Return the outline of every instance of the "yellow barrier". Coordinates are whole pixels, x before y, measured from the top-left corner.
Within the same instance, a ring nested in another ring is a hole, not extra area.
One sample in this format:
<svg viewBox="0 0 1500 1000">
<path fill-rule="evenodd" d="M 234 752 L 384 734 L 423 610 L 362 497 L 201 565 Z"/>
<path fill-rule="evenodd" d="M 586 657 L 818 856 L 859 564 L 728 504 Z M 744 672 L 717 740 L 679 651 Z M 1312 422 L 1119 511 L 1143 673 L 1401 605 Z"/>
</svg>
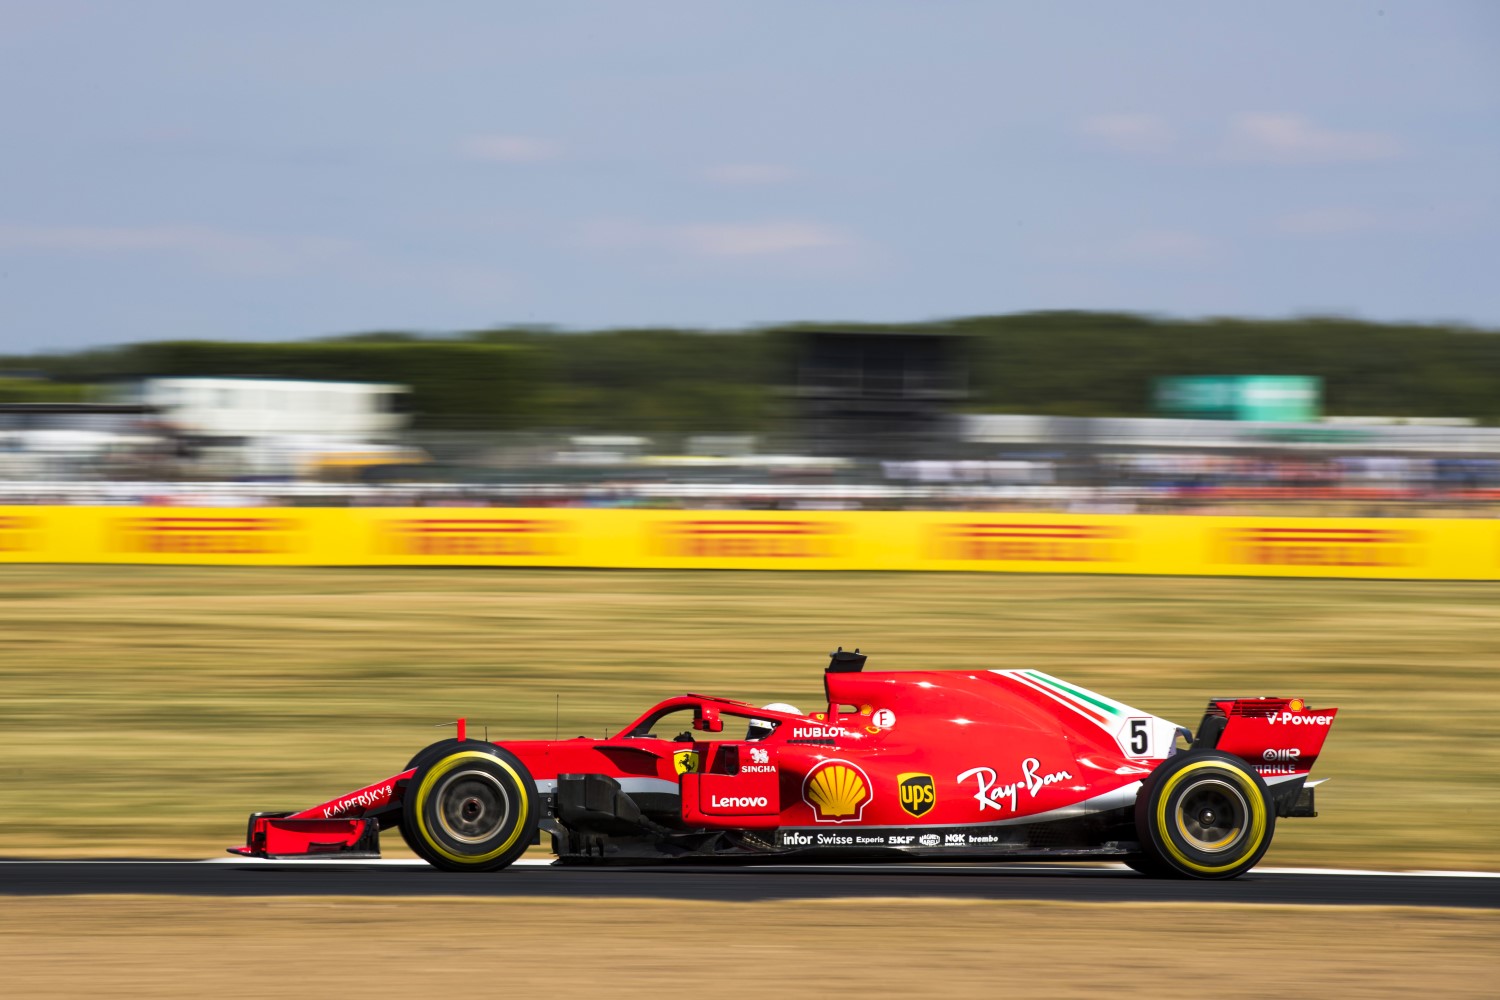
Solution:
<svg viewBox="0 0 1500 1000">
<path fill-rule="evenodd" d="M 250 565 L 399 566 L 429 565 L 748 569 L 913 570 L 1500 580 L 1500 521 L 1417 519 L 1320 519 L 1194 516 L 1130 516 L 948 512 L 788 512 L 525 509 L 0 507 L 0 562 Z"/>
</svg>

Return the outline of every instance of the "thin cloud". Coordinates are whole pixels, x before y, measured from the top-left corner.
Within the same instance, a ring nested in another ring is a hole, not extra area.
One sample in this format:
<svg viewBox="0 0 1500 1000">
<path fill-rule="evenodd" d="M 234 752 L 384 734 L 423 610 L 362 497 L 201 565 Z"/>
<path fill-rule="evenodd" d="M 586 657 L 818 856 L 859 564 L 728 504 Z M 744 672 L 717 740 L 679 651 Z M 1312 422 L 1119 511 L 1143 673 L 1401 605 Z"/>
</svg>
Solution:
<svg viewBox="0 0 1500 1000">
<path fill-rule="evenodd" d="M 219 231 L 196 227 L 174 226 L 121 227 L 0 225 L 0 248 L 10 249 L 94 253 L 121 253 L 171 250 L 215 252 L 242 247 L 244 241 Z"/>
<path fill-rule="evenodd" d="M 555 159 L 561 155 L 562 147 L 554 141 L 543 137 L 507 134 L 487 134 L 467 137 L 460 145 L 460 152 L 467 158 L 485 162 L 509 164 L 535 163 Z"/>
<path fill-rule="evenodd" d="M 1114 249 L 1115 256 L 1125 261 L 1156 262 L 1201 262 L 1213 254 L 1213 245 L 1208 239 L 1197 233 L 1185 230 L 1149 230 L 1134 234 L 1119 243 Z"/>
<path fill-rule="evenodd" d="M 1314 207 L 1281 214 L 1270 222 L 1272 230 L 1281 235 L 1311 238 L 1354 236 L 1368 234 L 1401 234 L 1411 236 L 1457 233 L 1482 228 L 1484 208 L 1480 205 L 1457 202 L 1439 202 L 1419 205 L 1391 206 L 1383 205 L 1376 209 L 1348 205 Z"/>
<path fill-rule="evenodd" d="M 1337 236 L 1368 232 L 1381 227 L 1382 221 L 1376 214 L 1364 209 L 1348 207 L 1324 207 L 1289 213 L 1281 216 L 1274 221 L 1275 230 L 1286 235 L 1314 237 Z"/>
<path fill-rule="evenodd" d="M 1168 151 L 1175 144 L 1176 136 L 1172 126 L 1159 116 L 1148 114 L 1110 114 L 1091 117 L 1081 122 L 1079 129 L 1086 136 L 1118 151 L 1132 153 L 1156 153 Z"/>
<path fill-rule="evenodd" d="M 1232 121 L 1223 149 L 1224 158 L 1235 161 L 1298 164 L 1380 161 L 1399 155 L 1400 145 L 1396 138 L 1386 133 L 1363 131 L 1343 131 L 1321 127 L 1301 116 L 1289 114 L 1252 113 L 1240 115 Z"/>
<path fill-rule="evenodd" d="M 792 179 L 796 174 L 789 168 L 781 165 L 768 163 L 734 163 L 720 165 L 710 168 L 707 172 L 708 179 L 716 183 L 734 186 L 754 186 L 784 183 Z"/>
<path fill-rule="evenodd" d="M 312 262 L 341 257 L 356 249 L 356 245 L 346 240 L 307 236 L 267 237 L 199 226 L 166 225 L 135 227 L 0 225 L 0 250 L 98 255 L 176 254 L 229 271 L 262 272 L 293 270 Z"/>
<path fill-rule="evenodd" d="M 1213 241 L 1199 233 L 1190 230 L 1165 228 L 1142 230 L 1119 237 L 1060 248 L 1049 256 L 1061 262 L 1094 267 L 1197 267 L 1211 264 L 1219 254 L 1219 248 Z"/>
<path fill-rule="evenodd" d="M 695 256 L 725 258 L 768 257 L 851 248 L 857 244 L 854 238 L 840 229 L 820 223 L 803 220 L 772 220 L 760 222 L 674 225 L 658 225 L 616 220 L 597 220 L 583 226 L 575 243 L 588 248 L 606 250 L 661 249 Z"/>
<path fill-rule="evenodd" d="M 796 252 L 834 248 L 848 245 L 850 240 L 838 230 L 822 224 L 798 221 L 772 221 L 759 223 L 681 226 L 674 233 L 675 239 L 688 249 L 704 255 L 729 257 L 778 255 Z"/>
</svg>

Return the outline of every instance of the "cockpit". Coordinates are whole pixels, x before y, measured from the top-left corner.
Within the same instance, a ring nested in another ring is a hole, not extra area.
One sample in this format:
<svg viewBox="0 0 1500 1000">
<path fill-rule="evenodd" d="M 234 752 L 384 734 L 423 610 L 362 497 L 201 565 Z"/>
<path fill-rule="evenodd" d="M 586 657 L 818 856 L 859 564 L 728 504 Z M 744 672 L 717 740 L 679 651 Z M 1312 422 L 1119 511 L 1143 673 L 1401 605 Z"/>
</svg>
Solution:
<svg viewBox="0 0 1500 1000">
<path fill-rule="evenodd" d="M 742 741 L 755 742 L 770 739 L 787 723 L 802 718 L 800 711 L 787 703 L 773 703 L 762 708 L 746 703 L 714 701 L 688 696 L 661 704 L 639 720 L 621 735 L 626 738 L 671 740 L 677 742 Z"/>
</svg>

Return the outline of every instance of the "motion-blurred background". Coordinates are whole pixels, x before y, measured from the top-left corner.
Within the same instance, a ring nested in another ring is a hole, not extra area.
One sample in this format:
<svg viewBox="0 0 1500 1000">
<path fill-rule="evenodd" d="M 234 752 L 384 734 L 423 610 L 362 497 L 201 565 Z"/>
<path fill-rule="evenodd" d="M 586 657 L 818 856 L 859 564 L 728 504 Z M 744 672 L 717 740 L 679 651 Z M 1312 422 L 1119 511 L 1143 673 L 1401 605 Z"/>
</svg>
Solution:
<svg viewBox="0 0 1500 1000">
<path fill-rule="evenodd" d="M 488 331 L 437 338 L 388 333 L 284 344 L 161 342 L 93 351 L 6 359 L 0 413 L 0 498 L 12 503 L 144 503 L 197 506 L 310 505 L 684 507 L 802 510 L 914 509 L 1491 516 L 1500 491 L 1500 337 L 1490 331 L 1338 320 L 1170 320 L 1110 313 L 1036 313 L 896 326 L 801 326 L 745 331 L 629 330 L 598 332 Z"/>
<path fill-rule="evenodd" d="M 1473 871 L 1500 867 L 1500 279 L 1500 5 L 1482 0 L 996 3 L 639 0 L 635 2 L 0 0 L 0 856 L 209 858 L 242 841 L 247 811 L 305 806 L 391 773 L 460 716 L 491 739 L 603 734 L 665 695 L 699 689 L 758 703 L 816 704 L 828 649 L 861 646 L 877 669 L 1038 668 L 1192 726 L 1209 697 L 1279 695 L 1341 709 L 1317 771 L 1319 818 L 1282 822 L 1265 864 Z M 825 991 L 833 981 L 872 997 L 1159 994 L 1165 981 L 1209 984 L 1220 995 L 1493 995 L 1496 912 L 1328 907 L 1276 912 L 1277 970 L 1232 960 L 1267 935 L 1267 908 L 802 899 L 777 902 L 265 900 L 16 896 L 0 885 L 0 953 L 17 996 L 234 996 L 365 983 L 416 997 L 475 983 L 546 995 L 655 996 L 685 966 L 723 997 Z M 266 892 L 303 872 L 244 873 Z"/>
<path fill-rule="evenodd" d="M 506 6 L 461 1 L 425 11 L 394 3 L 264 4 L 241 14 L 170 0 L 129 5 L 11 0 L 0 23 L 0 100 L 7 136 L 0 186 L 0 499 L 17 503 L 555 505 L 1484 515 L 1500 489 L 1500 298 L 1492 271 L 1500 252 L 1500 84 L 1493 55 L 1500 19 L 1487 3 L 1272 3 L 1232 10 L 1186 5 L 979 6 L 672 3 Z"/>
<path fill-rule="evenodd" d="M 838 643 L 875 651 L 874 667 L 1039 667 L 1191 724 L 1209 695 L 1277 693 L 1343 708 L 1325 756 L 1328 816 L 1278 839 L 1272 859 L 1417 867 L 1494 863 L 1500 804 L 1473 791 L 1497 769 L 1499 599 L 1500 566 L 1500 15 L 1491 3 L 1026 4 L 606 3 L 202 3 L 9 0 L 0 14 L 0 563 L 0 582 L 0 851 L 207 854 L 234 840 L 248 809 L 315 799 L 387 772 L 456 715 L 516 736 L 551 734 L 560 693 L 570 729 L 597 732 L 656 696 L 691 687 L 759 701 L 815 700 L 820 656 Z M 80 731 L 111 752 L 108 780 L 77 762 Z M 369 566 L 486 565 L 479 573 Z M 738 573 L 795 563 L 830 573 Z"/>
</svg>

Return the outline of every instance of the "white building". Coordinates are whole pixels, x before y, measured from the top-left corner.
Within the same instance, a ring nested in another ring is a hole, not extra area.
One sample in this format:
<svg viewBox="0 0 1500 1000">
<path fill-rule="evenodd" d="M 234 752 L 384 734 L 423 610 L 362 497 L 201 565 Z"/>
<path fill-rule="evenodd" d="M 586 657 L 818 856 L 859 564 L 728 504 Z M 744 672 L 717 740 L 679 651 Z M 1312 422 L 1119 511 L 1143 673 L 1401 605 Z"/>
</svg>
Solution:
<svg viewBox="0 0 1500 1000">
<path fill-rule="evenodd" d="M 238 378 L 165 377 L 144 379 L 137 388 L 138 401 L 160 408 L 162 418 L 184 433 L 202 437 L 245 439 L 292 436 L 307 436 L 358 443 L 387 440 L 403 430 L 407 422 L 405 399 L 408 389 L 396 384 Z"/>
<path fill-rule="evenodd" d="M 161 421 L 208 453 L 212 465 L 226 472 L 284 475 L 311 475 L 331 465 L 358 466 L 405 459 L 410 454 L 393 444 L 408 423 L 407 387 L 398 384 L 210 377 L 160 377 L 141 380 L 132 393 L 135 400 L 158 408 Z"/>
</svg>

